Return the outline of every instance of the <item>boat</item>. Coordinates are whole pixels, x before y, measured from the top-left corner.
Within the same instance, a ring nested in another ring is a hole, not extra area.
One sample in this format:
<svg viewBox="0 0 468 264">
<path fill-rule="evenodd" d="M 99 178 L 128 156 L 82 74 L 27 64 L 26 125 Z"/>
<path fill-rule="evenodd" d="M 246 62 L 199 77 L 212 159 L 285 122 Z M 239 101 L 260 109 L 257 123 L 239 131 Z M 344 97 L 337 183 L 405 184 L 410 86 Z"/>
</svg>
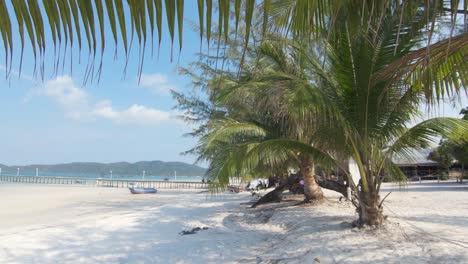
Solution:
<svg viewBox="0 0 468 264">
<path fill-rule="evenodd" d="M 134 188 L 133 187 L 129 188 L 129 189 L 132 194 L 139 194 L 156 193 L 157 191 L 157 189 L 153 188 Z"/>
</svg>

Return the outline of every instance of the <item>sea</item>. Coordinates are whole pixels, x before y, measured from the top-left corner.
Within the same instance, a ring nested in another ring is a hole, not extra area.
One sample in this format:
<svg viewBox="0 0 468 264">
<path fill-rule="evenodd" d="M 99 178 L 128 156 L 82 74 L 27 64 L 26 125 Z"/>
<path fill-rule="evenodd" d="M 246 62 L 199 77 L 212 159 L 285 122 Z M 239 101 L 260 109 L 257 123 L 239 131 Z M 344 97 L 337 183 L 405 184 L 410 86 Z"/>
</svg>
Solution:
<svg viewBox="0 0 468 264">
<path fill-rule="evenodd" d="M 137 174 L 133 175 L 107 174 L 99 174 L 77 173 L 58 173 L 46 172 L 41 173 L 40 170 L 37 175 L 39 177 L 63 177 L 78 178 L 101 179 L 129 180 L 151 180 L 168 181 L 201 182 L 204 176 L 200 176 L 168 175 L 147 175 Z M 19 174 L 21 176 L 36 176 L 36 172 L 21 171 Z M 18 175 L 16 171 L 2 171 L 0 175 Z"/>
</svg>

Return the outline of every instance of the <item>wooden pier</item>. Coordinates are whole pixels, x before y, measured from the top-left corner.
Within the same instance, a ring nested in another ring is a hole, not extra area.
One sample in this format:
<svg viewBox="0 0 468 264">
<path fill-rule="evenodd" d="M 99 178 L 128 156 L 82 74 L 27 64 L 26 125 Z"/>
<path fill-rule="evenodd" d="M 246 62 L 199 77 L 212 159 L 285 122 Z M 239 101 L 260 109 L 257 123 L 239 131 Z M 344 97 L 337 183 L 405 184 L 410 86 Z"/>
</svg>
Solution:
<svg viewBox="0 0 468 264">
<path fill-rule="evenodd" d="M 144 187 L 162 189 L 208 189 L 210 183 L 183 181 L 166 181 L 144 180 L 109 179 L 95 178 L 80 178 L 64 177 L 42 176 L 32 176 L 0 175 L 0 181 L 7 182 L 18 182 L 40 184 L 63 184 L 86 185 L 98 187 L 115 187 L 119 188 L 138 187 Z"/>
</svg>

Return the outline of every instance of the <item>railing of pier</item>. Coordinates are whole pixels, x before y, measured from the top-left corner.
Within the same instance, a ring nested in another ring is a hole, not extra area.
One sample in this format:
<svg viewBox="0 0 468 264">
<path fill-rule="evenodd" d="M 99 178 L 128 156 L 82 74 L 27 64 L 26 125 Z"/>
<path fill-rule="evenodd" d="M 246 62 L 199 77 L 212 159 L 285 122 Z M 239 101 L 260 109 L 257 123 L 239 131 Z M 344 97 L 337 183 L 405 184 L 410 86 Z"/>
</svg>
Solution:
<svg viewBox="0 0 468 264">
<path fill-rule="evenodd" d="M 177 181 L 166 181 L 144 180 L 113 179 L 80 178 L 64 177 L 38 176 L 0 175 L 0 181 L 7 182 L 18 182 L 40 184 L 67 184 L 86 185 L 100 187 L 115 187 L 119 188 L 138 187 L 165 189 L 209 189 L 209 183 L 201 182 Z"/>
</svg>

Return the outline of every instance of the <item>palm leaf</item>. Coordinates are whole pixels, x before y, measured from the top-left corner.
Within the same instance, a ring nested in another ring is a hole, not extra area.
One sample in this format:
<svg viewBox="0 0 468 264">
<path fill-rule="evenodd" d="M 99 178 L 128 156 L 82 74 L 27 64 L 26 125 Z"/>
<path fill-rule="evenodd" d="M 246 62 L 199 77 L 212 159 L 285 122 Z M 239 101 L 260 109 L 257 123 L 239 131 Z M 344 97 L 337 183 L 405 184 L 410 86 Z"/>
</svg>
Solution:
<svg viewBox="0 0 468 264">
<path fill-rule="evenodd" d="M 200 142 L 208 149 L 214 144 L 221 142 L 230 143 L 236 140 L 242 141 L 249 137 L 253 137 L 257 138 L 266 136 L 266 131 L 263 129 L 253 124 L 245 123 L 238 122 L 233 120 L 226 119 L 224 120 L 217 120 L 213 122 L 209 123 L 209 125 L 214 132 L 207 135 L 202 138 Z"/>
<path fill-rule="evenodd" d="M 402 156 L 410 159 L 413 155 L 412 150 L 421 150 L 427 148 L 429 145 L 437 142 L 439 137 L 443 137 L 448 138 L 457 137 L 461 134 L 464 135 L 468 134 L 468 122 L 465 120 L 453 118 L 433 118 L 422 122 L 409 129 L 398 138 L 389 148 L 388 152 L 390 156 Z"/>
<path fill-rule="evenodd" d="M 446 97 L 450 97 L 460 93 L 462 89 L 467 89 L 468 85 L 468 67 L 466 62 L 468 59 L 468 32 L 450 39 L 443 40 L 426 47 L 416 50 L 390 64 L 375 75 L 374 82 L 378 82 L 384 80 L 391 80 L 390 83 L 394 80 L 405 80 L 407 84 L 412 86 L 412 89 L 417 89 L 423 92 L 427 101 L 431 102 L 438 101 Z M 451 43 L 448 48 L 449 41 Z M 426 53 L 429 49 L 429 54 Z"/>
<path fill-rule="evenodd" d="M 250 150 L 246 159 L 246 163 L 255 164 L 264 163 L 272 165 L 277 165 L 283 163 L 288 160 L 293 156 L 301 155 L 308 156 L 313 160 L 313 162 L 325 168 L 330 168 L 338 165 L 337 161 L 329 154 L 322 151 L 310 145 L 298 141 L 287 139 L 270 139 L 272 140 L 267 140 L 258 144 Z"/>
<path fill-rule="evenodd" d="M 322 37 L 325 31 L 331 38 L 340 27 L 339 20 L 347 20 L 351 36 L 362 30 L 366 32 L 379 32 L 384 23 L 382 18 L 390 13 L 396 15 L 401 22 L 397 24 L 399 29 L 396 35 L 398 45 L 394 46 L 394 50 L 400 49 L 400 42 L 405 36 L 403 21 L 413 17 L 420 11 L 427 13 L 428 20 L 434 24 L 450 16 L 451 32 L 446 47 L 447 57 L 465 47 L 467 43 L 461 43 L 453 33 L 456 22 L 458 1 L 451 1 L 434 4 L 430 2 L 404 2 L 404 8 L 397 2 L 385 0 L 379 4 L 368 4 L 365 0 L 357 1 L 291 0 L 265 0 L 258 2 L 251 0 L 235 0 L 232 6 L 228 0 L 219 1 L 221 9 L 217 10 L 212 8 L 212 0 L 198 0 L 198 11 L 200 27 L 200 37 L 205 31 L 208 44 L 211 40 L 212 15 L 217 12 L 223 22 L 218 24 L 220 35 L 224 34 L 226 40 L 229 33 L 229 18 L 232 11 L 235 19 L 234 27 L 236 31 L 241 23 L 246 29 L 243 39 L 243 57 L 252 38 L 251 28 L 259 23 L 264 36 L 266 32 L 278 32 L 283 36 L 290 36 L 299 38 Z M 42 58 L 46 48 L 54 50 L 62 45 L 73 47 L 74 43 L 78 42 L 78 49 L 81 50 L 81 41 L 88 43 L 88 52 L 92 57 L 88 71 L 92 71 L 97 47 L 99 44 L 102 52 L 107 47 L 103 27 L 107 16 L 111 28 L 113 41 L 117 46 L 117 30 L 121 33 L 125 54 L 128 54 L 128 40 L 125 19 L 125 9 L 130 9 L 131 33 L 135 33 L 141 40 L 139 44 L 143 51 L 146 44 L 145 34 L 149 29 L 153 35 L 154 22 L 158 29 L 159 44 L 162 39 L 162 0 L 124 1 L 99 0 L 95 2 L 89 0 L 55 1 L 45 1 L 29 0 L 26 5 L 23 0 L 18 0 L 12 5 L 7 5 L 4 0 L 0 2 L 0 31 L 5 51 L 7 68 L 11 67 L 15 34 L 19 34 L 19 42 L 24 43 L 24 25 L 27 28 L 30 42 L 34 50 L 39 50 L 40 56 L 35 58 L 41 60 L 41 75 L 45 63 Z M 184 8 L 184 0 L 165 0 L 165 7 L 169 37 L 172 43 L 177 30 L 179 40 L 179 47 L 182 47 Z M 444 75 L 443 84 L 438 84 L 437 91 L 441 92 L 446 85 L 463 86 L 467 79 L 462 76 L 461 83 L 456 82 L 456 76 Z M 14 12 L 15 20 L 18 25 L 18 32 L 12 32 L 11 17 Z M 50 37 L 54 45 L 50 48 L 46 41 L 48 32 L 44 29 L 46 25 L 50 28 Z M 460 67 L 460 63 L 467 58 L 463 54 L 452 60 Z M 258 21 L 254 17 L 254 6 L 262 7 Z M 440 67 L 436 65 L 429 70 L 439 72 Z M 427 30 L 431 33 L 436 30 L 433 25 Z M 140 62 L 144 60 L 144 52 L 141 52 Z M 432 54 L 432 49 L 426 49 L 426 54 Z M 449 15 L 441 16 L 441 12 L 449 12 Z M 16 10 L 9 13 L 10 6 Z M 59 61 L 53 64 L 56 70 Z M 100 33 L 96 33 L 96 27 L 100 29 Z M 153 5 L 157 10 L 153 14 Z M 43 22 L 47 16 L 47 25 Z M 443 54 L 436 48 L 437 54 Z M 421 80 L 427 74 L 421 74 Z M 468 0 L 463 0 L 465 7 Z M 57 61 L 61 56 L 58 51 Z M 445 93 L 453 91 L 445 89 Z M 78 38 L 73 38 L 73 33 Z"/>
</svg>

